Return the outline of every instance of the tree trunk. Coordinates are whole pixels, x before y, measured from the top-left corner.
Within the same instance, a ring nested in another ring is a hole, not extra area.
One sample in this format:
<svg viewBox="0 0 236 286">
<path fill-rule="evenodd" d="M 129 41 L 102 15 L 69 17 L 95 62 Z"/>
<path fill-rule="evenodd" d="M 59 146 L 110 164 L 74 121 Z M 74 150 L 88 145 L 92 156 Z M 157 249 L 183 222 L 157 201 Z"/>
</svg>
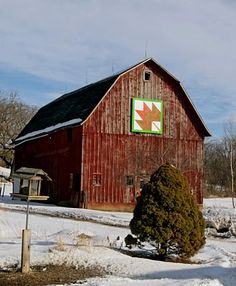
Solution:
<svg viewBox="0 0 236 286">
<path fill-rule="evenodd" d="M 160 260 L 163 260 L 164 261 L 167 256 L 167 252 L 168 246 L 166 243 L 160 243 L 159 256 Z"/>
<path fill-rule="evenodd" d="M 231 186 L 232 200 L 232 204 L 233 208 L 235 208 L 234 195 L 234 177 L 233 162 L 233 146 L 232 141 L 231 139 L 230 146 L 230 164 L 231 180 Z"/>
</svg>

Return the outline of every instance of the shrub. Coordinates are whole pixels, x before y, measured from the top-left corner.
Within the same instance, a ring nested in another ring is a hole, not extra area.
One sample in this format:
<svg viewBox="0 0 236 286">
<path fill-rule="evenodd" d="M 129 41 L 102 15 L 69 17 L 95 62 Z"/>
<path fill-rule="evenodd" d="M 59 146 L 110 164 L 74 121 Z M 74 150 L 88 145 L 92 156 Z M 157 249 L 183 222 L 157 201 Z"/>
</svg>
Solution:
<svg viewBox="0 0 236 286">
<path fill-rule="evenodd" d="M 166 163 L 159 168 L 151 177 L 149 183 L 143 186 L 140 199 L 135 207 L 133 217 L 130 223 L 131 232 L 142 242 L 146 241 L 155 246 L 158 255 L 162 258 L 175 254 L 180 257 L 188 258 L 195 254 L 205 243 L 204 231 L 205 225 L 203 217 L 191 193 L 187 181 L 180 171 L 170 164 Z"/>
<path fill-rule="evenodd" d="M 57 239 L 57 242 L 55 247 L 53 248 L 56 249 L 58 251 L 65 251 L 65 244 L 63 239 L 60 235 Z"/>
</svg>

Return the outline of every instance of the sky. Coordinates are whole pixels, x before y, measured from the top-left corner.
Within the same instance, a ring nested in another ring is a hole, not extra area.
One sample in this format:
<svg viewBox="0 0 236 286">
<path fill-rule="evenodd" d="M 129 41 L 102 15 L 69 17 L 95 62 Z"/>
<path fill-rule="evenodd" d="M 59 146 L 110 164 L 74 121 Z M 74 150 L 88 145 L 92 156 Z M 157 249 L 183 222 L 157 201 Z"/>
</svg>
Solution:
<svg viewBox="0 0 236 286">
<path fill-rule="evenodd" d="M 213 137 L 219 137 L 223 135 L 226 122 L 235 120 L 236 100 L 236 87 L 235 83 L 236 67 L 236 39 L 235 35 L 236 25 L 236 1 L 228 0 L 89 0 L 0 0 L 0 92 L 16 92 L 25 103 L 41 107 L 59 96 L 118 72 L 143 60 L 147 57 L 152 57 L 179 80 L 183 85 Z"/>
</svg>

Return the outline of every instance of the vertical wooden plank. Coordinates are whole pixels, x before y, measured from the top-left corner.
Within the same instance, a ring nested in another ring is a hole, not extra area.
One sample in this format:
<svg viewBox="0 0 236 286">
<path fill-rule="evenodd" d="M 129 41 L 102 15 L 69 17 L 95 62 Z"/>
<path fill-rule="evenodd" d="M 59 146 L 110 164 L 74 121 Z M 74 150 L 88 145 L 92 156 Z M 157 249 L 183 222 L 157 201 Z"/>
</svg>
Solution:
<svg viewBox="0 0 236 286">
<path fill-rule="evenodd" d="M 30 270 L 30 253 L 31 235 L 31 230 L 29 229 L 26 229 L 22 230 L 22 244 L 21 261 L 21 272 L 24 273 L 28 273 Z"/>
</svg>

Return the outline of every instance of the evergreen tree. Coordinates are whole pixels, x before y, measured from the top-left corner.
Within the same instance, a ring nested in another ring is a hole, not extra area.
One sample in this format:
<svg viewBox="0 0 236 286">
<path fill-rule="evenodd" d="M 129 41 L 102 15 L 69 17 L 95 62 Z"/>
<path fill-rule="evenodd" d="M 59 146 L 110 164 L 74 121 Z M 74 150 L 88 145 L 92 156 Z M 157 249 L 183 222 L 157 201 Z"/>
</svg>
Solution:
<svg viewBox="0 0 236 286">
<path fill-rule="evenodd" d="M 203 216 L 190 192 L 190 189 L 186 179 L 179 170 L 167 163 L 159 168 L 151 177 L 150 181 L 143 187 L 140 198 L 134 210 L 134 214 L 130 224 L 131 233 L 137 236 L 137 240 L 142 242 L 147 241 L 156 247 L 157 253 L 160 257 L 164 258 L 174 254 L 180 257 L 189 257 L 195 254 L 205 243 L 204 230 L 205 228 Z"/>
</svg>

